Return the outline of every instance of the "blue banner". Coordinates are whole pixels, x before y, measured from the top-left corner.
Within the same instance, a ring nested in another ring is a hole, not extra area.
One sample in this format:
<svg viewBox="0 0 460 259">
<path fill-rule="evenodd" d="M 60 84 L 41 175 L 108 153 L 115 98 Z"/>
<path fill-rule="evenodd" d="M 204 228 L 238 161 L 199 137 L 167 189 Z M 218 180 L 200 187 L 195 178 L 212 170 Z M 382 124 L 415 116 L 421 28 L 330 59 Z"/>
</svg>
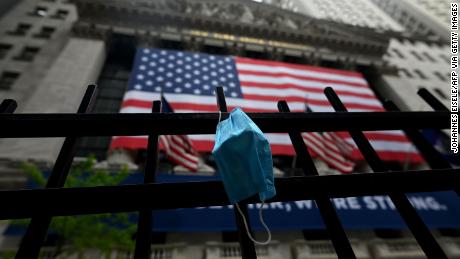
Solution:
<svg viewBox="0 0 460 259">
<path fill-rule="evenodd" d="M 359 197 L 336 198 L 332 200 L 344 228 L 351 230 L 359 230 L 380 228 L 385 229 L 403 229 L 407 227 L 388 196 L 366 196 Z M 234 206 L 221 206 L 155 211 L 153 213 L 153 231 L 178 232 L 214 232 L 236 230 L 233 207 Z M 321 229 L 325 228 L 318 210 L 314 201 L 306 200 L 307 201 L 283 202 L 266 203 L 263 208 L 264 218 L 271 230 Z M 415 193 L 407 195 L 409 199 L 429 228 L 460 228 L 460 199 L 455 192 L 450 191 L 445 192 Z M 157 182 L 175 182 L 219 180 L 219 177 L 168 175 L 162 173 L 156 177 Z M 260 204 L 248 205 L 251 224 L 254 230 L 262 230 L 258 217 L 258 211 Z M 143 182 L 143 174 L 137 173 L 129 176 L 122 184 L 139 184 Z M 4 234 L 9 235 L 22 235 L 26 229 L 22 226 L 11 225 Z M 137 223 L 137 217 L 133 214 L 132 221 Z M 34 188 L 37 184 L 29 183 L 30 187 Z M 187 195 L 185 192 L 177 195 Z M 153 199 L 162 197 L 151 197 Z"/>
<path fill-rule="evenodd" d="M 341 221 L 346 229 L 372 229 L 377 228 L 400 229 L 407 227 L 388 196 L 366 196 L 361 197 L 335 198 L 333 202 Z M 236 230 L 232 205 L 200 208 L 167 210 L 154 212 L 154 231 L 213 231 Z M 278 202 L 265 204 L 263 208 L 264 218 L 272 230 L 318 229 L 325 228 L 314 200 L 310 201 Z M 421 193 L 408 194 L 408 198 L 430 228 L 460 228 L 460 199 L 454 191 L 443 192 Z M 217 180 L 217 177 L 161 175 L 157 177 L 157 182 L 176 182 L 210 180 Z M 258 218 L 258 210 L 260 204 L 249 205 L 250 222 L 255 230 L 262 230 Z"/>
</svg>

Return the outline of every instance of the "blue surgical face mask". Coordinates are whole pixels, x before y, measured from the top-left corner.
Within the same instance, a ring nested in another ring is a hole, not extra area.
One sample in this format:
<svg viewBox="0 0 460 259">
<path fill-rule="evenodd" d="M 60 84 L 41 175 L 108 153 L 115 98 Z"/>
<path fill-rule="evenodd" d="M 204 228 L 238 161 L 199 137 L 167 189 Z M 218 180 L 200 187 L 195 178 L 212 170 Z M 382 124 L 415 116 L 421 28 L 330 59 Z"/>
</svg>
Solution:
<svg viewBox="0 0 460 259">
<path fill-rule="evenodd" d="M 274 182 L 272 156 L 269 143 L 262 132 L 252 120 L 239 108 L 235 108 L 230 114 L 229 118 L 219 123 L 216 130 L 215 145 L 212 153 L 218 167 L 220 175 L 223 181 L 226 192 L 232 204 L 236 205 L 238 210 L 243 218 L 249 236 L 255 243 L 262 244 L 268 244 L 271 240 L 269 229 L 265 224 L 262 217 L 262 207 L 264 201 L 273 197 L 276 193 Z M 248 230 L 247 224 L 237 203 L 258 193 L 262 205 L 259 212 L 260 219 L 262 224 L 268 232 L 269 236 L 268 240 L 264 242 L 258 242 L 253 239 Z"/>
</svg>

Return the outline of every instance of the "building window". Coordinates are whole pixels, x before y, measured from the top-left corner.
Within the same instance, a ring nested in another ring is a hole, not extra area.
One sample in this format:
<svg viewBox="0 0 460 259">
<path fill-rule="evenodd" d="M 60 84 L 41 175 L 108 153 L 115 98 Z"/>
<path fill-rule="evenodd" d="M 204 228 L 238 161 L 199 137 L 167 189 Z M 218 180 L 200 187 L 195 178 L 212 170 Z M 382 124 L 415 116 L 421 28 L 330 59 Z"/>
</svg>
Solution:
<svg viewBox="0 0 460 259">
<path fill-rule="evenodd" d="M 405 58 L 401 52 L 397 49 L 395 49 L 393 48 L 392 50 L 399 58 L 404 59 Z"/>
<path fill-rule="evenodd" d="M 422 79 L 427 79 L 427 78 L 421 71 L 416 69 L 415 71 L 414 69 L 414 73 L 415 73 Z"/>
<path fill-rule="evenodd" d="M 401 19 L 406 19 L 407 16 L 408 18 L 408 13 L 406 11 L 402 10 L 401 13 Z"/>
<path fill-rule="evenodd" d="M 442 81 L 446 81 L 446 79 L 440 72 L 436 71 L 435 73 L 434 71 L 434 74 L 438 79 Z"/>
<path fill-rule="evenodd" d="M 424 33 L 427 29 L 425 25 L 421 23 L 420 25 L 419 23 L 419 27 L 418 30 L 420 33 Z"/>
<path fill-rule="evenodd" d="M 68 10 L 60 9 L 59 8 L 53 16 L 51 16 L 51 18 L 64 20 L 68 16 L 69 12 Z"/>
<path fill-rule="evenodd" d="M 412 75 L 408 70 L 404 69 L 399 69 L 399 73 L 400 77 L 402 75 L 405 77 L 410 78 L 414 77 Z"/>
<path fill-rule="evenodd" d="M 428 35 L 426 36 L 436 37 L 437 39 L 437 36 L 435 32 L 431 30 L 427 30 L 426 34 Z"/>
<path fill-rule="evenodd" d="M 424 60 L 418 53 L 414 51 L 410 51 L 413 56 L 418 60 L 420 61 L 424 61 Z"/>
<path fill-rule="evenodd" d="M 438 55 L 445 61 L 445 62 L 450 64 L 451 61 L 449 57 L 443 54 Z"/>
<path fill-rule="evenodd" d="M 37 6 L 33 11 L 28 14 L 31 16 L 40 17 L 44 17 L 48 16 L 48 8 L 39 6 Z"/>
<path fill-rule="evenodd" d="M 14 57 L 15 60 L 22 61 L 33 61 L 33 58 L 34 60 L 36 54 L 39 52 L 39 48 L 37 47 L 33 47 L 25 46 L 22 51 L 18 56 Z"/>
<path fill-rule="evenodd" d="M 447 96 L 442 92 L 444 91 L 442 91 L 438 88 L 434 88 L 434 90 L 438 95 L 440 97 L 444 99 L 447 99 Z"/>
<path fill-rule="evenodd" d="M 437 62 L 436 61 L 429 53 L 425 52 L 423 52 L 424 57 L 426 57 L 429 61 L 433 62 Z"/>
<path fill-rule="evenodd" d="M 9 44 L 0 43 L 0 59 L 1 59 L 5 58 L 8 52 L 12 47 L 12 46 L 13 45 Z"/>
<path fill-rule="evenodd" d="M 47 39 L 51 38 L 52 35 L 56 28 L 48 26 L 43 26 L 41 29 L 41 31 L 39 33 L 35 34 L 34 35 L 35 38 L 42 38 Z"/>
<path fill-rule="evenodd" d="M 28 31 L 29 31 L 32 26 L 30 24 L 20 23 L 16 26 L 16 29 L 12 31 L 8 31 L 7 34 L 10 35 L 18 36 L 22 36 L 26 35 Z"/>
<path fill-rule="evenodd" d="M 8 71 L 4 71 L 1 75 L 0 80 L 0 90 L 6 90 L 11 89 L 12 86 L 19 76 L 19 73 L 15 72 Z"/>
</svg>

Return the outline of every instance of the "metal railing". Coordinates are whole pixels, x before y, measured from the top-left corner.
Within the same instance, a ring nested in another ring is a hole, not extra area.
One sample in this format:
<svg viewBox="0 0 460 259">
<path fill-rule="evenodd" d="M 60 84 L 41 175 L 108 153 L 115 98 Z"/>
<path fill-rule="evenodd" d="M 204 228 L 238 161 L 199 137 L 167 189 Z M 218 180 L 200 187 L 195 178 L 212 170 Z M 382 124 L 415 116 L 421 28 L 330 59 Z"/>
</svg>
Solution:
<svg viewBox="0 0 460 259">
<path fill-rule="evenodd" d="M 37 258 L 53 216 L 59 216 L 114 212 L 139 211 L 138 227 L 134 259 L 149 259 L 152 227 L 152 210 L 224 205 L 230 205 L 221 181 L 168 183 L 154 183 L 158 159 L 158 136 L 164 134 L 205 134 L 214 133 L 219 113 L 199 113 L 187 114 L 161 113 L 161 101 L 154 101 L 151 114 L 90 114 L 95 97 L 96 86 L 90 85 L 87 90 L 76 114 L 13 114 L 17 104 L 11 100 L 4 100 L 0 107 L 0 138 L 66 137 L 45 189 L 0 191 L 1 208 L 0 220 L 9 219 L 32 218 L 15 258 Z M 389 195 L 397 209 L 428 258 L 435 259 L 447 258 L 445 254 L 407 198 L 405 193 L 456 190 L 459 194 L 460 170 L 451 167 L 418 130 L 426 128 L 442 129 L 450 127 L 450 111 L 426 90 L 421 90 L 420 95 L 436 110 L 432 112 L 400 112 L 392 102 L 386 101 L 385 106 L 389 112 L 348 112 L 332 88 L 326 88 L 325 93 L 336 112 L 306 113 L 291 113 L 285 100 L 278 103 L 279 113 L 247 113 L 265 133 L 284 132 L 289 134 L 305 176 L 278 178 L 274 179 L 278 194 L 268 202 L 304 200 L 312 199 L 316 202 L 336 252 L 339 258 L 356 258 L 342 225 L 330 199 L 338 197 L 373 195 Z M 147 159 L 143 184 L 134 185 L 69 188 L 62 188 L 72 163 L 78 138 L 84 136 L 113 136 L 148 135 Z M 375 174 L 319 175 L 300 133 L 313 131 L 348 131 Z M 428 170 L 390 172 L 361 131 L 367 130 L 398 130 L 403 130 L 416 147 L 432 169 Z M 235 216 L 242 258 L 256 258 L 255 247 L 246 234 L 241 216 Z M 228 115 L 222 88 L 217 88 L 217 106 L 225 119 Z M 252 197 L 240 203 L 247 221 L 247 204 L 259 202 L 258 197 Z M 177 192 L 188 193 L 184 196 L 177 196 Z"/>
</svg>

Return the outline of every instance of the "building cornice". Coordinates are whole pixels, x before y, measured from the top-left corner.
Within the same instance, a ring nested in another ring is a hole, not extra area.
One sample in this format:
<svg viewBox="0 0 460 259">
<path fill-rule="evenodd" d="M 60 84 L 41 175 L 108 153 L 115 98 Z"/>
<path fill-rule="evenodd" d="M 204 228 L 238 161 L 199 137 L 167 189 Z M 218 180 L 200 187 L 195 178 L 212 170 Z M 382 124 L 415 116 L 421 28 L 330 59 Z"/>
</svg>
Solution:
<svg viewBox="0 0 460 259">
<path fill-rule="evenodd" d="M 375 33 L 370 30 L 316 19 L 268 5 L 250 1 L 196 0 L 158 0 L 154 1 L 86 0 L 73 0 L 77 6 L 79 15 L 79 21 L 76 25 L 75 32 L 83 32 L 88 33 L 91 29 L 93 34 L 101 34 L 101 30 L 124 32 L 125 34 L 140 35 L 144 38 L 156 37 L 160 34 L 172 31 L 181 37 L 209 38 L 209 36 L 221 34 L 223 38 L 227 36 L 252 39 L 264 41 L 273 43 L 272 47 L 277 47 L 283 49 L 291 49 L 287 45 L 296 46 L 303 46 L 313 53 L 337 55 L 352 59 L 367 57 L 368 59 L 377 60 L 385 53 L 388 46 L 389 38 L 382 34 Z"/>
</svg>

